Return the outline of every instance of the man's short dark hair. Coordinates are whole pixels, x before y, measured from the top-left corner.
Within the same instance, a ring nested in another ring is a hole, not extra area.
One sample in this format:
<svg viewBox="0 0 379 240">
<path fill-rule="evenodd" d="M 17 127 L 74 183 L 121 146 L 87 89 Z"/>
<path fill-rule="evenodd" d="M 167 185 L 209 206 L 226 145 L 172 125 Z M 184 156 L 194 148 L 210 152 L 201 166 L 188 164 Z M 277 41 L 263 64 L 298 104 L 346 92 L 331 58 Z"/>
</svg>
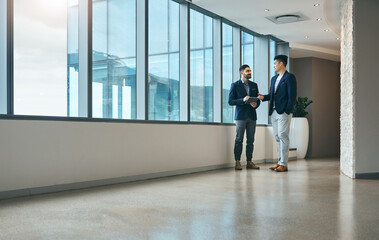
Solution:
<svg viewBox="0 0 379 240">
<path fill-rule="evenodd" d="M 289 58 L 285 55 L 278 55 L 276 56 L 275 56 L 274 60 L 277 60 L 278 62 L 282 62 L 284 65 L 286 67 L 288 59 Z"/>
<path fill-rule="evenodd" d="M 243 65 L 239 68 L 240 73 L 241 72 L 243 72 L 246 68 L 250 68 L 249 65 L 245 64 Z"/>
</svg>

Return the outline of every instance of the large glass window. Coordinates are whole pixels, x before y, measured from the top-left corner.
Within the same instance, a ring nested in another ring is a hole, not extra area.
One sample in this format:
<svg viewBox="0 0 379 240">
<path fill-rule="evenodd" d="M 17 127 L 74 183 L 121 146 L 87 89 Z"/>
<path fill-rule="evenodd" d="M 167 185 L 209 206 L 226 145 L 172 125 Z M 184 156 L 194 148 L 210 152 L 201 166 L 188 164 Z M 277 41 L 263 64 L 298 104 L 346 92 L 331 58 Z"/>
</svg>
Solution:
<svg viewBox="0 0 379 240">
<path fill-rule="evenodd" d="M 148 49 L 149 53 L 148 64 L 149 73 L 148 82 L 148 120 L 172 120 L 179 121 L 179 37 L 179 4 L 170 0 L 149 0 L 149 14 L 148 21 L 149 35 L 148 39 L 149 44 Z"/>
<path fill-rule="evenodd" d="M 77 35 L 77 26 L 73 26 L 68 33 L 68 24 L 78 25 L 74 18 L 77 18 L 77 11 L 70 11 L 77 2 L 69 0 L 56 0 L 52 1 L 40 0 L 14 0 L 14 113 L 20 115 L 31 115 L 64 116 L 68 116 L 68 104 L 67 100 L 68 92 L 67 84 L 70 78 L 77 78 L 77 69 L 73 71 L 68 67 L 69 63 L 77 61 L 77 54 L 70 59 L 67 54 L 68 50 L 73 52 L 78 40 Z M 77 95 L 73 90 L 72 94 Z"/>
<path fill-rule="evenodd" d="M 100 118 L 136 119 L 136 0 L 93 0 L 93 43 L 92 58 L 93 62 L 92 69 L 93 87 L 92 91 L 93 101 L 93 117 Z"/>
<path fill-rule="evenodd" d="M 7 10 L 7 2 L 3 0 L 0 0 L 0 114 L 6 114 L 7 112 L 7 69 L 6 71 L 7 65 L 7 13 L 6 8 Z"/>
<path fill-rule="evenodd" d="M 276 41 L 275 41 L 271 39 L 270 40 L 270 58 L 269 60 L 270 64 L 269 62 L 270 75 L 270 79 L 276 74 L 274 68 L 274 58 L 276 55 Z"/>
<path fill-rule="evenodd" d="M 68 76 L 67 81 L 67 91 L 68 109 L 67 116 L 78 116 L 79 114 L 78 110 L 79 98 L 79 73 L 78 75 L 79 67 L 79 58 L 78 35 L 78 26 L 79 22 L 78 17 L 79 6 L 78 1 L 71 1 L 68 10 L 68 24 L 67 47 L 67 64 L 68 62 L 67 71 Z"/>
<path fill-rule="evenodd" d="M 267 37 L 257 35 L 248 30 L 233 33 L 233 27 L 225 20 L 220 28 L 220 20 L 212 18 L 204 11 L 190 4 L 181 6 L 181 1 L 173 0 L 152 0 L 137 2 L 137 0 L 91 0 L 92 8 L 92 35 L 89 39 L 92 45 L 92 76 L 92 91 L 88 92 L 92 99 L 88 99 L 92 104 L 90 112 L 94 118 L 137 119 L 137 32 L 139 56 L 138 71 L 143 79 L 138 82 L 138 107 L 139 119 L 173 121 L 188 120 L 198 122 L 214 122 L 233 123 L 233 107 L 228 105 L 228 96 L 233 77 L 235 59 L 241 60 L 241 64 L 249 64 L 252 70 L 253 82 L 257 76 L 260 90 L 264 92 L 268 70 L 270 77 L 275 75 L 273 68 L 273 58 L 277 52 L 277 42 L 271 38 L 267 47 Z M 79 60 L 86 65 L 86 56 L 80 54 L 81 49 L 86 54 L 86 33 L 79 44 L 79 29 L 86 29 L 86 21 L 80 21 L 79 12 L 88 10 L 86 6 L 80 7 L 79 0 L 13 0 L 14 10 L 14 29 L 13 68 L 13 73 L 7 76 L 7 44 L 6 4 L 9 0 L 0 2 L 0 92 L 0 114 L 6 114 L 9 106 L 18 115 L 73 116 L 86 115 L 79 111 L 79 98 L 84 109 L 87 102 L 81 94 L 87 94 L 85 79 L 79 80 L 79 76 L 86 78 L 87 68 L 80 72 Z M 233 47 L 236 43 L 234 37 L 241 38 L 241 55 Z M 13 103 L 8 103 L 7 94 L 13 86 Z M 221 42 L 212 35 L 218 35 L 222 28 Z M 8 76 L 13 76 L 13 83 L 8 87 Z M 259 116 L 258 123 L 267 123 L 265 119 Z M 262 103 L 259 115 L 263 117 L 262 111 L 266 103 Z M 269 69 L 265 68 L 269 51 Z M 258 48 L 254 49 L 254 45 L 265 46 L 265 49 Z M 190 8 L 188 17 L 186 6 Z M 137 28 L 137 19 L 141 27 Z M 186 31 L 189 26 L 189 37 Z"/>
<path fill-rule="evenodd" d="M 190 11 L 190 121 L 213 122 L 213 31 L 212 18 L 192 9 Z"/>
<path fill-rule="evenodd" d="M 254 36 L 250 34 L 243 31 L 242 32 L 242 59 L 242 64 L 246 64 L 250 66 L 252 73 L 252 78 L 254 78 Z"/>
<path fill-rule="evenodd" d="M 223 117 L 222 121 L 225 123 L 233 123 L 233 107 L 228 104 L 229 92 L 231 84 L 233 81 L 233 27 L 227 24 L 223 23 L 222 26 L 222 70 L 223 88 L 222 92 L 223 100 Z"/>
</svg>

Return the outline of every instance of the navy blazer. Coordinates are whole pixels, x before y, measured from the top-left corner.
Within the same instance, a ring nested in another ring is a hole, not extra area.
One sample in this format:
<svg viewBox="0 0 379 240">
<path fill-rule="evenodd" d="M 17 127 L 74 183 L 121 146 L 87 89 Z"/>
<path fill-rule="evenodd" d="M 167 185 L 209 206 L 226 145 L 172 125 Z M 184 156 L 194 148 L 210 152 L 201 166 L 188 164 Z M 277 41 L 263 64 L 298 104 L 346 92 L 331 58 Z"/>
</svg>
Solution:
<svg viewBox="0 0 379 240">
<path fill-rule="evenodd" d="M 296 77 L 292 74 L 287 71 L 283 75 L 275 93 L 275 84 L 277 77 L 278 79 L 279 74 L 275 75 L 271 80 L 270 88 L 270 92 L 268 95 L 264 95 L 264 101 L 270 101 L 269 108 L 269 115 L 271 115 L 273 111 L 273 104 L 275 100 L 275 109 L 279 115 L 284 113 L 291 114 L 293 110 L 293 106 L 296 100 L 297 94 L 297 88 Z"/>
<path fill-rule="evenodd" d="M 229 105 L 236 105 L 235 116 L 235 120 L 245 120 L 249 118 L 253 120 L 257 120 L 256 110 L 249 104 L 245 104 L 243 100 L 247 95 L 247 93 L 243 83 L 240 79 L 235 82 L 231 84 L 229 95 L 229 102 L 228 100 Z M 249 96 L 252 97 L 257 97 L 259 92 L 257 84 L 251 81 L 248 81 L 250 94 Z M 259 107 L 260 103 L 258 100 L 257 104 L 257 108 Z"/>
</svg>

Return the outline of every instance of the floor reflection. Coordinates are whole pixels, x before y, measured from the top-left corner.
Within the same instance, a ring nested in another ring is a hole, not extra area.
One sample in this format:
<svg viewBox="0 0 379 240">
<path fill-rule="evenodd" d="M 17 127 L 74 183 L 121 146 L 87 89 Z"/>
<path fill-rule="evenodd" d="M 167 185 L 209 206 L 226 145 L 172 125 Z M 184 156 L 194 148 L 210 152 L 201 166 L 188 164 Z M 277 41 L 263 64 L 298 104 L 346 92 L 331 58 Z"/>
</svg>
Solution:
<svg viewBox="0 0 379 240">
<path fill-rule="evenodd" d="M 235 171 L 233 168 L 125 184 L 41 196 L 0 201 L 0 239 L 162 239 L 166 240 L 173 239 L 341 239 L 377 239 L 379 218 L 379 181 L 361 180 L 353 180 L 339 174 L 339 159 L 291 160 L 289 166 L 290 171 L 285 173 L 277 173 L 268 169 L 272 164 L 262 165 L 260 170 L 249 170 Z"/>
<path fill-rule="evenodd" d="M 350 179 L 342 174 L 339 179 L 339 222 L 338 220 L 339 238 L 342 239 L 355 239 L 353 228 L 354 230 L 354 180 Z"/>
</svg>

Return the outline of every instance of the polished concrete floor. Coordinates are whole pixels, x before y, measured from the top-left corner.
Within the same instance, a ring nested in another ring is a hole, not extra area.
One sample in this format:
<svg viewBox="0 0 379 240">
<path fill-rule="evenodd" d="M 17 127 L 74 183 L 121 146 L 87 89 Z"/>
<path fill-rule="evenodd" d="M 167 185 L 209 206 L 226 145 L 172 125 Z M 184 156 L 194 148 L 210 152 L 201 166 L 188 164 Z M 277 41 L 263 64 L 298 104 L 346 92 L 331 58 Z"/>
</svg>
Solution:
<svg viewBox="0 0 379 240">
<path fill-rule="evenodd" d="M 260 164 L 261 170 L 241 171 L 237 172 L 232 169 L 219 170 L 131 183 L 95 188 L 0 201 L 0 240 L 30 239 L 145 239 L 263 239 L 379 239 L 379 180 L 353 180 L 339 173 L 339 159 L 292 160 L 289 165 L 290 172 L 278 173 L 269 170 L 269 165 Z"/>
</svg>

